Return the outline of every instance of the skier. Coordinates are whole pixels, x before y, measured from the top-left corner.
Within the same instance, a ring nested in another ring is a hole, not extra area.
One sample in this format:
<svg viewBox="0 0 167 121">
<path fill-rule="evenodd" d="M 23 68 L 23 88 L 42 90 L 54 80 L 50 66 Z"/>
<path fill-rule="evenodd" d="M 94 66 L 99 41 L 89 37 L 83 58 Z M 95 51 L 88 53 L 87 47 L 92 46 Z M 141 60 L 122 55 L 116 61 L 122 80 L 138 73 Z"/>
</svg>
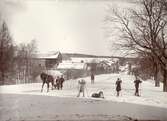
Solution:
<svg viewBox="0 0 167 121">
<path fill-rule="evenodd" d="M 139 96 L 139 84 L 143 82 L 139 80 L 141 79 L 137 79 L 134 81 L 135 85 L 135 96 Z"/>
<path fill-rule="evenodd" d="M 60 82 L 60 88 L 62 91 L 64 81 L 65 81 L 63 77 L 63 74 L 59 80 Z"/>
<path fill-rule="evenodd" d="M 95 79 L 93 72 L 91 75 L 91 84 L 95 83 L 94 82 L 94 77 Z"/>
<path fill-rule="evenodd" d="M 78 98 L 80 95 L 80 93 L 83 93 L 83 98 L 85 95 L 85 90 L 86 86 L 85 88 L 86 84 L 86 83 L 84 79 L 82 79 L 78 81 L 79 88 L 79 92 L 77 96 Z"/>
<path fill-rule="evenodd" d="M 119 96 L 119 92 L 121 91 L 121 85 L 122 81 L 119 77 L 116 82 L 116 86 L 117 96 Z"/>
</svg>

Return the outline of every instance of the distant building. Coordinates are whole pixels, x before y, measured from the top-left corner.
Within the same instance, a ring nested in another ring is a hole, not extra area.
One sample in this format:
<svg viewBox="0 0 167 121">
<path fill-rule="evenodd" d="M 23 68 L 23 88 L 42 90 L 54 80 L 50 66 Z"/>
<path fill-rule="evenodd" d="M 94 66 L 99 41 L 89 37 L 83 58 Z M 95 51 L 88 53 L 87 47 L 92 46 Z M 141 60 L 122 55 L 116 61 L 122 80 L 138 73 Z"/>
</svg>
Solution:
<svg viewBox="0 0 167 121">
<path fill-rule="evenodd" d="M 102 62 L 101 60 L 99 64 L 98 65 L 99 69 L 106 72 L 107 73 L 109 73 L 110 72 L 112 67 L 111 66 L 111 65 L 108 61 L 104 60 Z"/>
<path fill-rule="evenodd" d="M 44 67 L 48 69 L 54 68 L 58 68 L 57 67 L 59 64 L 60 63 L 62 62 L 62 54 L 59 52 L 53 52 L 55 53 L 43 54 L 37 54 L 35 57 L 36 64 L 37 64 L 42 67 Z"/>
<path fill-rule="evenodd" d="M 98 61 L 86 62 L 85 64 L 85 68 L 83 69 L 88 70 L 89 70 L 94 73 L 98 74 L 107 73 L 114 73 L 118 72 L 119 66 L 118 65 L 118 61 L 111 60 L 113 61 L 105 60 L 96 60 Z"/>
</svg>

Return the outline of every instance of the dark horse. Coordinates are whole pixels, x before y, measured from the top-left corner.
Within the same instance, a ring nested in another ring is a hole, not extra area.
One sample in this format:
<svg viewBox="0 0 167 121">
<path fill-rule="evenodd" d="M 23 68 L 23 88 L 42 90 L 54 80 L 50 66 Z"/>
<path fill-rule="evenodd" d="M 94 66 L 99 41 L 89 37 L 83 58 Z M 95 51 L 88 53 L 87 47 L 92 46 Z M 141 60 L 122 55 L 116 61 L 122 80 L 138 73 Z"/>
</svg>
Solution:
<svg viewBox="0 0 167 121">
<path fill-rule="evenodd" d="M 40 76 L 42 81 L 43 81 L 41 92 L 43 91 L 43 87 L 46 82 L 47 84 L 47 92 L 49 92 L 49 84 L 51 81 L 52 87 L 52 91 L 53 89 L 54 83 L 54 79 L 52 75 L 49 75 L 43 72 L 42 72 Z"/>
</svg>

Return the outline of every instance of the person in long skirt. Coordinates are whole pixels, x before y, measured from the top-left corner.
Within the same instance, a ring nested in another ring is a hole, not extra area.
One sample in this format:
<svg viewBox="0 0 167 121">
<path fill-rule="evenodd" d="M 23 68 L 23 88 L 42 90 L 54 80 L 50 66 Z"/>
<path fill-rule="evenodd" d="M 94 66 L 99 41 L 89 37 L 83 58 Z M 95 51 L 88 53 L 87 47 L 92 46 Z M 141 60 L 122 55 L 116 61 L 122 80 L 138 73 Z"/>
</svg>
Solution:
<svg viewBox="0 0 167 121">
<path fill-rule="evenodd" d="M 60 87 L 60 78 L 61 77 L 57 76 L 56 83 L 57 88 L 59 91 Z"/>
<path fill-rule="evenodd" d="M 139 84 L 143 82 L 139 80 L 141 79 L 137 79 L 134 81 L 135 85 L 135 96 L 139 96 Z"/>
<path fill-rule="evenodd" d="M 117 96 L 119 96 L 121 90 L 121 86 L 122 80 L 119 78 L 118 78 L 115 84 L 116 84 L 116 88 Z"/>
<path fill-rule="evenodd" d="M 59 80 L 60 82 L 60 88 L 62 91 L 63 85 L 63 84 L 65 80 L 63 77 L 63 74 Z"/>
</svg>

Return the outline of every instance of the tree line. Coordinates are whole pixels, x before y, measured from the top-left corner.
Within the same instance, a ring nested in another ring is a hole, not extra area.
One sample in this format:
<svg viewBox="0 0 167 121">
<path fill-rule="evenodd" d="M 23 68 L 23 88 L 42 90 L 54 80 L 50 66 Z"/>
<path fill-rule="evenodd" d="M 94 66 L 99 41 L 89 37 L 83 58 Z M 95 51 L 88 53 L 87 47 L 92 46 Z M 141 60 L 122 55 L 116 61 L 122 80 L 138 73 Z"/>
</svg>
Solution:
<svg viewBox="0 0 167 121">
<path fill-rule="evenodd" d="M 37 70 L 37 68 L 34 62 L 34 58 L 37 51 L 37 47 L 36 42 L 35 40 L 30 41 L 32 42 L 27 43 L 15 44 L 11 35 L 8 27 L 5 21 L 0 21 L 0 85 L 8 84 L 23 83 L 27 83 L 34 79 L 38 73 L 36 70 Z"/>
</svg>

